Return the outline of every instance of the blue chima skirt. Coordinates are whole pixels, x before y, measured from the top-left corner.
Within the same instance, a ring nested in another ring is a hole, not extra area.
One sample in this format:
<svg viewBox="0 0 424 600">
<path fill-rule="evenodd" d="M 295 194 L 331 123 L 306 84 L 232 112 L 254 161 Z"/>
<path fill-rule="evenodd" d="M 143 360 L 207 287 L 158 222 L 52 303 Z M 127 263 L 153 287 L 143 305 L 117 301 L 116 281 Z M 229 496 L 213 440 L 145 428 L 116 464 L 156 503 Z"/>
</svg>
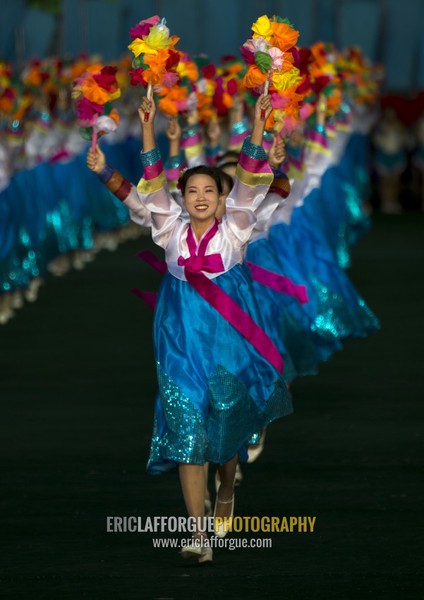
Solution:
<svg viewBox="0 0 424 600">
<path fill-rule="evenodd" d="M 298 300 L 287 294 L 283 294 L 254 281 L 254 291 L 261 310 L 265 330 L 275 344 L 283 358 L 285 364 L 284 375 L 285 381 L 290 382 L 300 376 L 316 374 L 319 360 L 313 345 L 307 323 L 301 318 L 296 318 L 296 313 L 292 313 L 289 307 L 297 307 L 297 314 L 303 309 Z M 272 272 L 284 275 L 277 257 L 274 248 L 265 237 L 249 244 L 247 249 L 246 260 Z M 292 280 L 296 284 L 303 284 L 301 277 Z"/>
<path fill-rule="evenodd" d="M 322 336 L 340 340 L 365 337 L 380 328 L 378 320 L 359 294 L 347 274 L 339 265 L 321 232 L 311 224 L 310 219 L 303 206 L 294 211 L 290 227 L 286 231 L 290 236 L 291 258 L 295 254 L 307 284 L 310 302 L 304 307 L 315 312 L 313 329 Z"/>
<path fill-rule="evenodd" d="M 162 280 L 154 316 L 154 341 L 159 391 L 155 402 L 154 428 L 147 470 L 152 473 L 167 471 L 180 463 L 203 464 L 209 461 L 222 465 L 238 453 L 242 461 L 247 459 L 247 446 L 249 438 L 270 422 L 292 412 L 291 400 L 283 378 L 271 364 L 235 329 L 186 282 L 166 273 Z M 238 265 L 212 280 L 235 300 L 263 328 L 259 306 L 254 296 L 250 273 L 244 265 Z"/>
</svg>

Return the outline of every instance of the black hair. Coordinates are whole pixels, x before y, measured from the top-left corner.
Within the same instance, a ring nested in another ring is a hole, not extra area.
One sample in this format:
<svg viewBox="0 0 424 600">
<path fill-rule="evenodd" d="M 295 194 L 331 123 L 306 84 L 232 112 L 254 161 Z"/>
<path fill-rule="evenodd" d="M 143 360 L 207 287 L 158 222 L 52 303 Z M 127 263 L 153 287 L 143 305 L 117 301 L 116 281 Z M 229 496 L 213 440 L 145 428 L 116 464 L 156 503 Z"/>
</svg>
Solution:
<svg viewBox="0 0 424 600">
<path fill-rule="evenodd" d="M 221 180 L 223 189 L 226 183 L 228 190 L 232 189 L 234 185 L 234 181 L 232 176 L 228 173 L 227 173 L 220 168 L 219 169 L 220 176 Z"/>
<path fill-rule="evenodd" d="M 227 150 L 226 152 L 221 155 L 219 155 L 217 161 L 216 166 L 220 167 L 224 164 L 230 162 L 232 163 L 233 161 L 238 162 L 240 156 L 240 152 L 233 150 Z"/>
<path fill-rule="evenodd" d="M 179 178 L 178 182 L 178 186 L 181 191 L 182 195 L 184 195 L 185 191 L 189 178 L 195 175 L 206 175 L 212 178 L 216 185 L 219 195 L 222 195 L 223 189 L 220 170 L 215 167 L 206 165 L 200 165 L 185 170 Z"/>
</svg>

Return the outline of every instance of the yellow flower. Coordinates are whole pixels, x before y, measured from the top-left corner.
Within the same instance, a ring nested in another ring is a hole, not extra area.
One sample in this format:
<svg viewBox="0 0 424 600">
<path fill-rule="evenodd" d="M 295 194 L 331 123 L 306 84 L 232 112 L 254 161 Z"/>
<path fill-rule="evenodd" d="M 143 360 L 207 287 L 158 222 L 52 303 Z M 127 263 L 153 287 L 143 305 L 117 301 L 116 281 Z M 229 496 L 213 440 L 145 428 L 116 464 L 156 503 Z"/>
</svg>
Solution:
<svg viewBox="0 0 424 600">
<path fill-rule="evenodd" d="M 252 31 L 254 32 L 252 38 L 261 37 L 268 41 L 272 38 L 273 32 L 269 18 L 265 14 L 264 16 L 259 17 L 257 21 L 252 25 Z"/>
<path fill-rule="evenodd" d="M 181 61 L 180 61 L 177 66 L 176 70 L 180 78 L 187 77 L 188 77 L 189 73 L 188 63 Z"/>
<path fill-rule="evenodd" d="M 287 89 L 300 83 L 302 79 L 297 68 L 293 68 L 293 69 L 287 72 L 272 72 L 272 82 L 274 87 L 278 90 L 283 91 Z"/>
<path fill-rule="evenodd" d="M 139 38 L 135 38 L 132 42 L 128 47 L 133 53 L 136 58 L 142 54 L 158 54 L 157 50 L 152 48 L 143 40 Z"/>
<path fill-rule="evenodd" d="M 110 94 L 109 102 L 110 101 L 112 101 L 120 97 L 121 95 L 121 91 L 122 90 L 118 89 L 116 91 Z"/>
<path fill-rule="evenodd" d="M 334 65 L 330 63 L 328 63 L 323 66 L 322 71 L 324 74 L 331 75 L 336 75 L 336 70 Z"/>
<path fill-rule="evenodd" d="M 149 36 L 145 37 L 145 41 L 149 46 L 151 48 L 156 50 L 162 48 L 167 48 L 169 44 L 169 30 L 165 25 L 159 24 L 154 26 L 150 29 Z"/>
<path fill-rule="evenodd" d="M 206 90 L 205 92 L 206 96 L 211 97 L 212 97 L 215 91 L 216 85 L 216 83 L 215 82 L 211 80 L 207 80 Z"/>
</svg>

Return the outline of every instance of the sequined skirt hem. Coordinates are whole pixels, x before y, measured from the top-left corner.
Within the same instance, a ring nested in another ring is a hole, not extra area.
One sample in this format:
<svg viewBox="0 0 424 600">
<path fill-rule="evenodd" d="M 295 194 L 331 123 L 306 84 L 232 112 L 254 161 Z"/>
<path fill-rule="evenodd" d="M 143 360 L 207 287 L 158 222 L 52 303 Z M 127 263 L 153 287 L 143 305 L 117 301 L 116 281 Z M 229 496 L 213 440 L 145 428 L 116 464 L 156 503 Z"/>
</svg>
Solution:
<svg viewBox="0 0 424 600">
<path fill-rule="evenodd" d="M 259 406 L 249 395 L 244 384 L 219 365 L 216 371 L 208 381 L 207 398 L 203 410 L 196 408 L 189 398 L 185 396 L 164 372 L 160 373 L 159 382 L 160 392 L 156 401 L 153 433 L 147 469 L 150 474 L 158 474 L 173 469 L 180 463 L 201 465 L 210 462 L 217 464 L 223 464 L 238 454 L 241 461 L 247 461 L 247 446 L 251 437 L 274 420 L 287 415 L 293 411 L 290 395 L 282 379 L 277 381 L 269 398 L 263 400 L 263 405 Z"/>
</svg>

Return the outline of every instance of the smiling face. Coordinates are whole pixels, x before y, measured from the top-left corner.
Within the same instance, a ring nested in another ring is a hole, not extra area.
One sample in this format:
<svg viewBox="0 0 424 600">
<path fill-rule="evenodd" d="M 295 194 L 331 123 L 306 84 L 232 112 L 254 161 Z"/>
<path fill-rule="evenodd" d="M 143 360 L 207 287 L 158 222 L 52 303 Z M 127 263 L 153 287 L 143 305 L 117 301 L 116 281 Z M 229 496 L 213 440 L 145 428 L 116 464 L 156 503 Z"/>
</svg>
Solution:
<svg viewBox="0 0 424 600">
<path fill-rule="evenodd" d="M 183 199 L 186 209 L 191 219 L 204 222 L 212 222 L 215 218 L 216 212 L 220 203 L 220 197 L 215 180 L 207 174 L 193 174 L 188 180 L 185 189 Z"/>
</svg>

